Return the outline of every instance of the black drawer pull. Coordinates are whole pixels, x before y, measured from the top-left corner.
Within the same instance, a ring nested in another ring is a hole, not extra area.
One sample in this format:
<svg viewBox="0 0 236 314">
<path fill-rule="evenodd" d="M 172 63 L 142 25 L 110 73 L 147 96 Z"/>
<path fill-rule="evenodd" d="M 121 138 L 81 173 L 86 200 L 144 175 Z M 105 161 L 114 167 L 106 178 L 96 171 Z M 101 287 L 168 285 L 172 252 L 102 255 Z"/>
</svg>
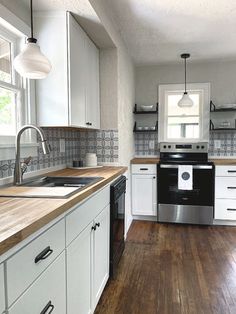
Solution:
<svg viewBox="0 0 236 314">
<path fill-rule="evenodd" d="M 236 173 L 236 170 L 228 170 L 228 173 Z"/>
<path fill-rule="evenodd" d="M 148 168 L 141 168 L 139 169 L 143 171 L 148 170 Z"/>
<path fill-rule="evenodd" d="M 37 255 L 35 259 L 35 263 L 37 263 L 41 260 L 44 260 L 50 256 L 53 252 L 53 250 L 49 247 L 51 246 L 49 246 L 45 248 L 42 252 Z"/>
<path fill-rule="evenodd" d="M 52 313 L 53 309 L 54 311 L 54 306 L 51 302 L 50 300 L 47 305 L 45 307 L 40 313 L 41 314 L 48 314 Z M 50 310 L 48 313 L 49 308 Z"/>
<path fill-rule="evenodd" d="M 227 189 L 236 189 L 236 187 L 227 187 Z"/>
<path fill-rule="evenodd" d="M 96 227 L 100 227 L 100 223 L 96 223 L 95 225 Z"/>
<path fill-rule="evenodd" d="M 236 211 L 236 209 L 232 208 L 227 208 L 228 211 Z"/>
</svg>

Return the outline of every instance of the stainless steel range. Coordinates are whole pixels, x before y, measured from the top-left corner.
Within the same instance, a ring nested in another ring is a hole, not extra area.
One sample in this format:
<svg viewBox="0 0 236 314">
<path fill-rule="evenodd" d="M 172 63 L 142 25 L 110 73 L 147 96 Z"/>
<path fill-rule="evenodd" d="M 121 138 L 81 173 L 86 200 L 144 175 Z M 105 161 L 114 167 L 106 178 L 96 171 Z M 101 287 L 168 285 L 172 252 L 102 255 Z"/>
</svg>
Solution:
<svg viewBox="0 0 236 314">
<path fill-rule="evenodd" d="M 158 222 L 164 222 L 198 224 L 207 224 L 209 225 L 213 223 L 214 189 L 214 164 L 208 161 L 208 143 L 202 143 L 184 144 L 182 143 L 160 143 L 160 163 L 158 167 Z"/>
</svg>

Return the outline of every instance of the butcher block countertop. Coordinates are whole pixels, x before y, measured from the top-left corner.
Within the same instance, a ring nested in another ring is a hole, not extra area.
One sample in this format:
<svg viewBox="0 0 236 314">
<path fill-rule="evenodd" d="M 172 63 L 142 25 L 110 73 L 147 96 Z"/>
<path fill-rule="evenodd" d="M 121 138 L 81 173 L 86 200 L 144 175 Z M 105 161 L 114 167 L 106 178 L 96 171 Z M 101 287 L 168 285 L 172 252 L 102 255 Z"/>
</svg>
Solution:
<svg viewBox="0 0 236 314">
<path fill-rule="evenodd" d="M 140 157 L 142 158 L 137 157 L 135 159 L 134 157 L 131 161 L 131 164 L 155 164 L 159 163 L 160 160 L 159 157 Z"/>
<path fill-rule="evenodd" d="M 100 189 L 126 171 L 127 167 L 101 167 L 103 168 L 81 170 L 69 169 L 65 169 L 55 172 L 51 172 L 45 175 L 54 176 L 99 176 L 105 178 L 100 181 L 77 193 L 66 199 L 35 198 L 5 197 L 0 197 L 0 255 L 4 253 L 53 220 L 68 210 L 75 205 L 91 195 L 95 192 Z"/>
<path fill-rule="evenodd" d="M 209 161 L 211 161 L 216 165 L 223 165 L 221 166 L 227 165 L 225 166 L 230 165 L 236 165 L 236 159 L 209 159 Z"/>
<path fill-rule="evenodd" d="M 144 157 L 138 158 L 140 157 L 136 157 L 131 160 L 131 164 L 155 164 L 159 163 L 160 159 L 159 157 Z M 236 165 L 236 159 L 209 159 L 209 161 L 211 161 L 216 165 Z"/>
</svg>

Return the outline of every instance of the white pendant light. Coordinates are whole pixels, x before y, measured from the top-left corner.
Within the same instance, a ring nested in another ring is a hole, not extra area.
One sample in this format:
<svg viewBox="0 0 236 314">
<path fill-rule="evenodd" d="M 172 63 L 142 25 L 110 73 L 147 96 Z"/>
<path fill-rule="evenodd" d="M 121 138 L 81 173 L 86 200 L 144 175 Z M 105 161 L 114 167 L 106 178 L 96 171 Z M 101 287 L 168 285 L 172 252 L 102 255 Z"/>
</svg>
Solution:
<svg viewBox="0 0 236 314">
<path fill-rule="evenodd" d="M 178 105 L 179 107 L 183 108 L 192 107 L 194 104 L 192 100 L 188 94 L 186 87 L 187 82 L 186 77 L 186 70 L 187 68 L 186 63 L 186 59 L 190 57 L 190 54 L 184 53 L 186 54 L 181 54 L 181 58 L 185 60 L 185 91 L 181 99 L 179 100 Z"/>
<path fill-rule="evenodd" d="M 27 43 L 24 48 L 22 52 L 14 59 L 13 63 L 14 67 L 19 74 L 23 77 L 31 79 L 41 79 L 45 78 L 49 73 L 51 69 L 51 63 L 47 58 L 41 51 L 39 45 L 37 45 L 37 40 L 33 36 L 33 13 L 32 0 L 30 0 L 31 18 L 31 38 L 27 38 Z"/>
</svg>

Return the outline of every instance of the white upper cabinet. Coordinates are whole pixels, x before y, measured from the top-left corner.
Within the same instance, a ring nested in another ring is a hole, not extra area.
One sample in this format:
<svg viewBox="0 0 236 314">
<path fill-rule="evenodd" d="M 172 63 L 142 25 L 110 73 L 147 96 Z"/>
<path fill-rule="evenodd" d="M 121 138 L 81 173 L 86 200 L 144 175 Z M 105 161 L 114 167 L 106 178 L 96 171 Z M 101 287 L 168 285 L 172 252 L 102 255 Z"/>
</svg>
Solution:
<svg viewBox="0 0 236 314">
<path fill-rule="evenodd" d="M 99 52 L 97 48 L 92 41 L 87 38 L 86 41 L 87 60 L 86 64 L 87 64 L 87 73 L 86 96 L 86 123 L 89 127 L 94 128 L 100 128 L 100 106 L 96 105 L 100 102 L 99 83 Z"/>
<path fill-rule="evenodd" d="M 52 63 L 52 69 L 47 78 L 36 82 L 36 98 L 37 106 L 38 124 L 42 126 L 62 126 L 81 127 L 100 129 L 100 111 L 99 80 L 99 50 L 89 38 L 73 17 L 69 12 L 37 12 L 35 20 L 36 35 L 40 44 L 42 52 L 45 53 Z"/>
</svg>

